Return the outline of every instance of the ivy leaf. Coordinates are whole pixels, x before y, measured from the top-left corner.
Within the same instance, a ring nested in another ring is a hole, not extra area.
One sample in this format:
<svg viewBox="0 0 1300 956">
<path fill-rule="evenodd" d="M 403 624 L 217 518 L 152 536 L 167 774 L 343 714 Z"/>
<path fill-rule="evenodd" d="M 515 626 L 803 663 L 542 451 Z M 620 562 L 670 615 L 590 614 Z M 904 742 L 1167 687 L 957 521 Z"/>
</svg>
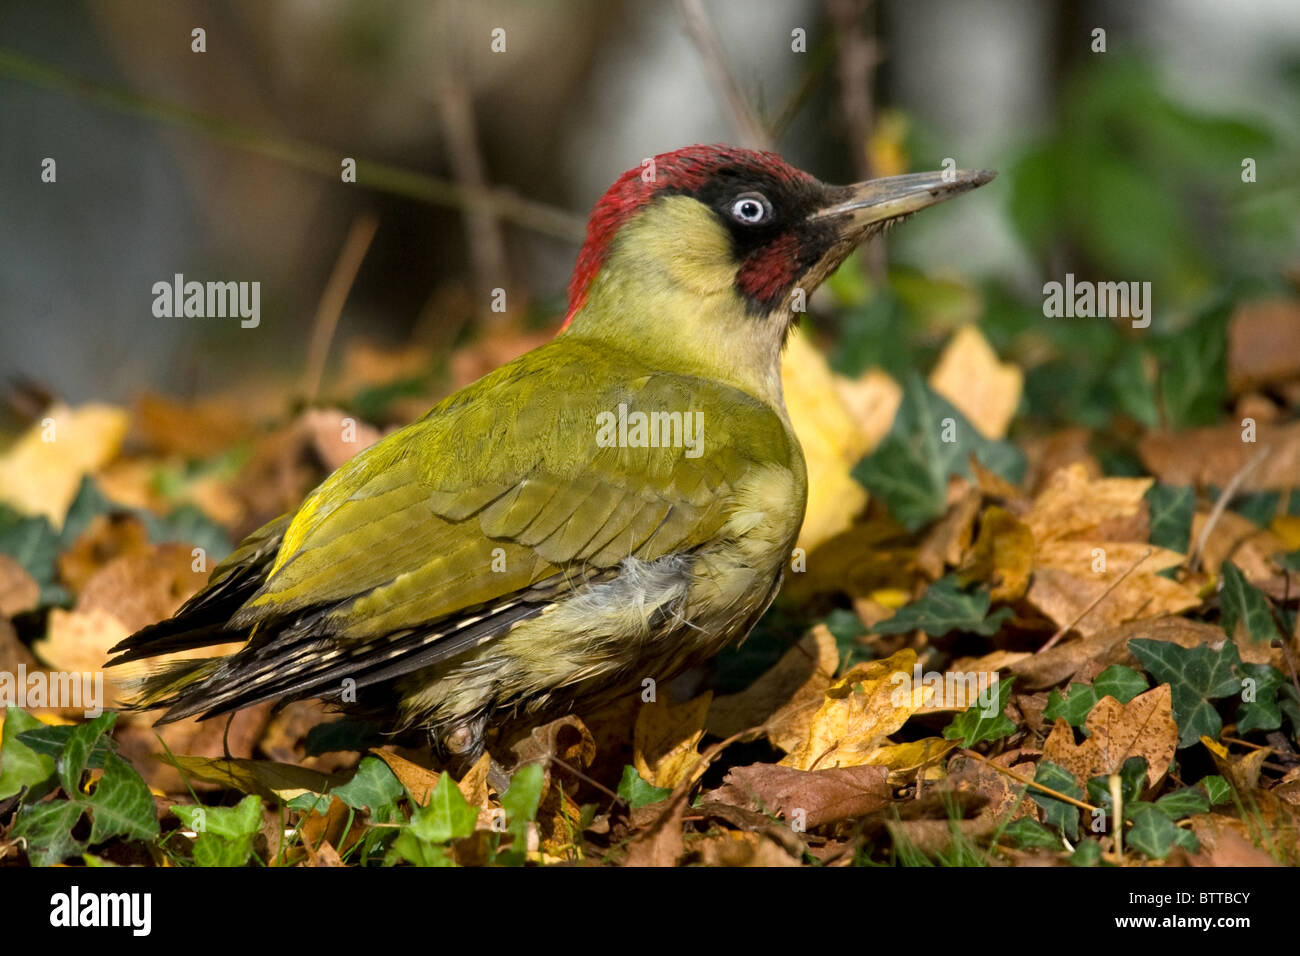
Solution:
<svg viewBox="0 0 1300 956">
<path fill-rule="evenodd" d="M 1222 615 L 1221 621 L 1229 640 L 1234 639 L 1238 623 L 1243 623 L 1251 639 L 1257 642 L 1268 642 L 1279 636 L 1266 595 L 1249 583 L 1242 572 L 1230 561 L 1224 561 L 1221 567 L 1223 586 L 1221 594 Z"/>
<path fill-rule="evenodd" d="M 1072 683 L 1063 697 L 1057 689 L 1051 692 L 1043 719 L 1053 723 L 1059 716 L 1075 727 L 1083 727 L 1087 716 L 1102 697 L 1111 696 L 1124 705 L 1148 689 L 1148 682 L 1142 674 L 1124 665 L 1113 665 L 1100 672 L 1092 684 Z"/>
<path fill-rule="evenodd" d="M 1017 728 L 1015 722 L 1006 716 L 1005 711 L 1015 679 L 998 680 L 996 709 L 992 714 L 986 713 L 984 702 L 979 702 L 956 716 L 943 731 L 943 738 L 951 740 L 960 740 L 962 748 L 968 748 L 980 742 L 996 740 L 1014 732 Z"/>
<path fill-rule="evenodd" d="M 1164 859 L 1176 844 L 1192 852 L 1199 851 L 1199 843 L 1191 832 L 1178 827 L 1169 816 L 1152 804 L 1139 804 L 1133 808 L 1133 825 L 1126 835 L 1126 844 L 1151 858 Z"/>
<path fill-rule="evenodd" d="M 67 858 L 85 852 L 87 843 L 71 835 L 84 810 L 80 804 L 66 800 L 52 800 L 25 807 L 19 812 L 8 836 L 12 840 L 25 839 L 27 856 L 33 865 L 43 867 L 56 865 Z"/>
<path fill-rule="evenodd" d="M 981 463 L 1014 483 L 1022 476 L 1026 462 L 1019 450 L 1009 443 L 985 438 L 949 402 L 931 390 L 917 374 L 907 378 L 903 400 L 890 431 L 873 453 L 862 460 L 853 470 L 854 477 L 883 501 L 890 513 L 910 530 L 914 531 L 945 512 L 948 478 L 957 474 L 969 477 L 969 460 L 973 454 Z"/>
<path fill-rule="evenodd" d="M 1147 492 L 1150 520 L 1149 543 L 1184 555 L 1188 549 L 1196 499 L 1195 487 L 1189 486 L 1173 486 L 1156 483 Z"/>
<path fill-rule="evenodd" d="M 40 587 L 40 605 L 71 603 L 71 595 L 59 583 L 56 563 L 60 548 L 58 535 L 46 517 L 24 515 L 4 504 L 0 504 L 0 553 L 9 556 L 22 566 Z"/>
<path fill-rule="evenodd" d="M 1061 842 L 1059 837 L 1046 827 L 1029 817 L 1023 817 L 1008 824 L 1003 832 L 1020 849 L 1044 848 L 1051 849 L 1061 849 Z"/>
<path fill-rule="evenodd" d="M 1097 866 L 1101 859 L 1101 848 L 1099 842 L 1095 840 L 1085 840 L 1077 846 L 1069 861 L 1072 866 L 1090 867 Z"/>
<path fill-rule="evenodd" d="M 1125 809 L 1125 818 L 1129 817 L 1128 808 L 1138 802 L 1147 781 L 1148 764 L 1146 758 L 1139 756 L 1134 756 L 1126 759 L 1119 771 L 1121 796 L 1122 803 Z M 1090 778 L 1087 785 L 1087 793 L 1092 803 L 1106 810 L 1108 815 L 1113 815 L 1113 806 L 1111 797 L 1109 773 Z"/>
<path fill-rule="evenodd" d="M 1290 717 L 1293 727 L 1300 728 L 1300 700 L 1293 685 L 1282 672 L 1270 665 L 1243 663 L 1236 671 L 1243 681 L 1242 702 L 1237 711 L 1237 728 L 1239 733 L 1248 733 L 1254 730 L 1275 730 L 1281 727 L 1284 712 Z"/>
<path fill-rule="evenodd" d="M 1242 683 L 1235 673 L 1241 662 L 1236 646 L 1229 640 L 1216 652 L 1204 644 L 1186 649 L 1174 643 L 1135 638 L 1129 641 L 1129 648 L 1157 682 L 1170 684 L 1173 714 L 1179 728 L 1179 748 L 1191 747 L 1203 735 L 1216 739 L 1222 728 L 1222 720 L 1211 701 L 1239 693 Z"/>
<path fill-rule="evenodd" d="M 1215 774 L 1206 776 L 1199 781 L 1197 786 L 1203 789 L 1212 806 L 1216 806 L 1226 803 L 1231 799 L 1232 791 L 1231 786 L 1223 776 Z"/>
<path fill-rule="evenodd" d="M 1155 802 L 1156 808 L 1172 820 L 1177 820 L 1197 814 L 1209 812 L 1211 805 L 1210 801 L 1205 792 L 1195 787 L 1187 787 L 1161 797 Z"/>
<path fill-rule="evenodd" d="M 983 636 L 991 636 L 997 633 L 1005 619 L 1011 616 L 1011 610 L 1005 607 L 992 616 L 987 616 L 991 600 L 987 590 L 965 591 L 955 575 L 948 575 L 930 585 L 918 599 L 900 609 L 891 617 L 876 624 L 871 631 L 877 634 L 896 634 L 920 630 L 934 638 L 955 631 L 969 632 Z"/>
<path fill-rule="evenodd" d="M 541 764 L 529 764 L 515 771 L 506 792 L 501 796 L 501 804 L 506 813 L 508 830 L 513 838 L 513 845 L 509 853 L 498 855 L 503 862 L 521 865 L 524 861 L 527 842 L 527 826 L 535 820 L 545 781 L 545 774 Z"/>
<path fill-rule="evenodd" d="M 1046 822 L 1058 828 L 1072 841 L 1077 841 L 1080 812 L 1078 807 L 1034 788 L 1029 788 L 1028 792 L 1032 799 L 1043 808 Z M 1069 771 L 1054 763 L 1045 760 L 1040 762 L 1034 777 L 1035 782 L 1067 796 L 1082 800 L 1083 792 L 1075 778 Z"/>
<path fill-rule="evenodd" d="M 331 794 L 351 808 L 368 810 L 371 818 L 379 822 L 388 822 L 396 816 L 396 801 L 405 794 L 405 788 L 384 762 L 377 758 L 368 756 L 362 760 L 352 778 L 346 783 L 332 789 Z"/>
<path fill-rule="evenodd" d="M 617 790 L 618 795 L 625 800 L 632 809 L 655 803 L 668 797 L 672 792 L 671 788 L 656 787 L 644 780 L 633 765 L 625 765 Z"/>
<path fill-rule="evenodd" d="M 51 756 L 36 751 L 19 739 L 19 734 L 42 726 L 41 721 L 17 707 L 8 706 L 3 727 L 3 736 L 0 740 L 0 802 L 25 789 L 43 782 L 54 773 L 55 761 Z"/>
<path fill-rule="evenodd" d="M 262 824 L 262 801 L 257 795 L 247 795 L 233 808 L 181 805 L 171 807 L 172 812 L 197 834 L 194 849 L 194 862 L 199 867 L 237 867 L 245 865 L 252 853 L 253 841 Z"/>
<path fill-rule="evenodd" d="M 431 793 L 427 804 L 418 808 L 412 817 L 409 831 L 424 842 L 440 844 L 470 836 L 474 832 L 478 814 L 477 808 L 469 805 L 455 781 L 444 771 L 440 776 L 437 784 Z"/>
</svg>

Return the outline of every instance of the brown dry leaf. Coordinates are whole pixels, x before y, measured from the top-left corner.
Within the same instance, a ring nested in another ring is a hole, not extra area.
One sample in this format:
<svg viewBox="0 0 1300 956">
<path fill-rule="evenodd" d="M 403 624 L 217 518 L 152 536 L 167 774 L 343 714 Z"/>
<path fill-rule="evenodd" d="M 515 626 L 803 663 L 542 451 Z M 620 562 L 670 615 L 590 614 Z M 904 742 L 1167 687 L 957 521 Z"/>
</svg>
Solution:
<svg viewBox="0 0 1300 956">
<path fill-rule="evenodd" d="M 779 813 L 789 822 L 801 817 L 804 825 L 810 828 L 839 820 L 861 816 L 886 806 L 893 800 L 885 768 L 865 765 L 810 771 L 767 764 L 755 764 L 731 769 L 718 789 L 704 795 L 703 800 L 729 804 L 766 814 Z"/>
<path fill-rule="evenodd" d="M 1296 485 L 1296 476 L 1300 474 L 1300 421 L 1281 425 L 1258 424 L 1254 442 L 1243 441 L 1243 426 L 1237 424 L 1171 432 L 1149 432 L 1138 442 L 1137 450 L 1144 466 L 1165 484 L 1226 487 L 1266 445 L 1270 451 L 1266 458 L 1245 475 L 1239 487 L 1240 492 L 1268 490 L 1284 491 Z"/>
<path fill-rule="evenodd" d="M 764 725 L 768 736 L 776 746 L 788 749 L 781 741 L 788 739 L 790 715 L 820 701 L 838 668 L 838 651 L 835 639 L 825 624 L 818 624 L 795 645 L 785 652 L 778 662 L 742 692 L 713 699 L 705 725 L 711 733 L 723 739 L 751 727 Z"/>
<path fill-rule="evenodd" d="M 799 867 L 800 861 L 791 855 L 781 844 L 764 834 L 749 831 L 727 830 L 720 833 L 706 835 L 691 841 L 689 849 L 701 865 L 725 867 Z"/>
<path fill-rule="evenodd" d="M 101 467 L 117 455 L 128 427 L 128 416 L 124 410 L 113 406 L 91 403 L 74 409 L 63 405 L 51 406 L 0 458 L 0 500 L 26 514 L 46 516 L 56 530 L 61 529 L 65 516 L 83 477 Z"/>
<path fill-rule="evenodd" d="M 557 757 L 573 767 L 582 768 L 590 766 L 596 756 L 596 742 L 590 731 L 581 719 L 573 715 L 566 715 L 541 726 L 533 728 L 528 736 L 512 744 L 516 767 L 531 763 L 539 763 L 548 768 L 552 759 Z"/>
<path fill-rule="evenodd" d="M 1207 748 L 1219 772 L 1241 793 L 1253 792 L 1258 788 L 1260 775 L 1263 764 L 1272 752 L 1269 748 L 1252 749 L 1243 755 L 1233 756 L 1224 745 L 1206 736 L 1202 736 L 1199 741 Z"/>
<path fill-rule="evenodd" d="M 1002 363 L 977 326 L 973 324 L 961 327 L 945 347 L 929 377 L 930 388 L 953 404 L 984 437 L 992 439 L 1003 438 L 1020 401 L 1023 385 L 1023 372 L 1013 363 Z"/>
<path fill-rule="evenodd" d="M 209 571 L 194 571 L 196 560 L 189 546 L 178 544 L 154 545 L 114 558 L 87 580 L 78 598 L 76 609 L 83 612 L 103 611 L 111 614 L 132 633 L 146 626 L 168 618 L 206 583 Z"/>
<path fill-rule="evenodd" d="M 297 424 L 309 438 L 312 447 L 326 470 L 332 471 L 379 440 L 380 434 L 377 429 L 338 409 L 308 409 L 301 414 Z"/>
<path fill-rule="evenodd" d="M 977 841 L 993 833 L 999 827 L 999 821 L 987 815 L 980 815 L 973 819 L 953 820 L 919 819 L 907 820 L 886 820 L 885 826 L 895 843 L 911 844 L 915 849 L 929 856 L 939 855 L 948 852 L 959 837 L 971 841 Z"/>
<path fill-rule="evenodd" d="M 634 764 L 641 777 L 655 787 L 674 788 L 690 774 L 703 772 L 705 768 L 696 749 L 704 734 L 705 724 L 713 694 L 708 692 L 684 704 L 672 706 L 665 702 L 647 703 L 639 712 L 634 730 Z"/>
<path fill-rule="evenodd" d="M 1084 466 L 1076 464 L 1054 473 L 1024 518 L 1039 546 L 1051 541 L 1094 529 L 1113 519 L 1138 515 L 1144 504 L 1144 497 L 1155 480 L 1148 478 L 1110 478 L 1090 479 Z"/>
<path fill-rule="evenodd" d="M 1228 380 L 1234 394 L 1248 389 L 1282 383 L 1300 376 L 1300 303 L 1292 299 L 1267 299 L 1240 304 L 1235 311 L 1229 323 Z"/>
<path fill-rule="evenodd" d="M 80 593 L 89 579 L 114 558 L 143 551 L 149 546 L 147 529 L 137 516 L 125 513 L 109 513 L 95 516 L 73 544 L 59 555 L 57 561 L 60 580 L 76 594 Z"/>
<path fill-rule="evenodd" d="M 184 402 L 154 393 L 146 393 L 137 400 L 134 409 L 134 423 L 145 443 L 158 452 L 177 455 L 191 459 L 200 459 L 224 453 L 253 431 L 252 423 L 234 403 L 216 397 L 190 402 Z"/>
<path fill-rule="evenodd" d="M 979 534 L 972 549 L 958 569 L 959 577 L 964 585 L 976 581 L 994 581 L 990 593 L 993 602 L 1013 602 L 1025 594 L 1035 562 L 1035 542 L 1029 527 L 1003 508 L 993 505 L 985 509 L 981 522 Z"/>
<path fill-rule="evenodd" d="M 1107 695 L 1097 702 L 1084 722 L 1090 736 L 1081 744 L 1074 744 L 1074 731 L 1066 721 L 1058 718 L 1043 747 L 1043 758 L 1070 770 L 1082 784 L 1095 776 L 1117 772 L 1128 757 L 1139 756 L 1147 759 L 1149 787 L 1158 784 L 1168 770 L 1177 746 L 1178 730 L 1172 716 L 1170 686 L 1162 684 L 1134 698 L 1126 705 Z"/>
<path fill-rule="evenodd" d="M 1090 450 L 1093 439 L 1092 431 L 1083 427 L 1067 427 L 1039 436 L 1030 436 L 1020 443 L 1028 459 L 1028 469 L 1023 484 L 1036 494 L 1042 491 L 1053 475 L 1060 471 L 1077 465 L 1083 468 L 1086 475 L 1091 479 L 1103 478 L 1104 470 Z"/>
<path fill-rule="evenodd" d="M 881 746 L 870 755 L 865 764 L 885 767 L 889 772 L 889 783 L 894 786 L 902 786 L 916 778 L 917 772 L 926 768 L 940 770 L 936 765 L 944 756 L 957 746 L 957 742 L 934 737 L 904 743 Z"/>
<path fill-rule="evenodd" d="M 1282 865 L 1268 853 L 1248 840 L 1229 826 L 1224 825 L 1225 818 L 1217 814 L 1205 814 L 1193 818 L 1193 832 L 1203 847 L 1201 852 L 1189 858 L 1191 866 L 1206 867 L 1276 867 Z"/>
<path fill-rule="evenodd" d="M 490 786 L 488 780 L 491 764 L 491 755 L 485 751 L 470 769 L 462 777 L 457 784 L 468 804 L 480 809 L 480 826 L 490 826 L 489 807 Z"/>
<path fill-rule="evenodd" d="M 980 812 L 981 817 L 1000 821 L 1005 817 L 1016 819 L 1027 816 L 1037 820 L 1037 806 L 1027 794 L 1026 785 L 982 762 L 959 754 L 948 763 L 949 775 L 936 787 L 938 791 L 952 792 L 958 795 L 969 794 L 984 798 L 987 802 Z M 1016 760 L 1023 755 L 1023 751 L 1014 751 L 993 757 L 992 763 L 1010 770 L 1023 779 L 1033 779 L 1037 766 L 1030 760 Z"/>
<path fill-rule="evenodd" d="M 1129 638 L 1140 637 L 1175 643 L 1182 647 L 1194 647 L 1204 643 L 1215 643 L 1224 639 L 1224 633 L 1219 627 L 1175 616 L 1132 622 L 1103 630 L 1076 640 L 1066 641 L 1045 652 L 1026 655 L 1005 665 L 1020 681 L 1016 687 L 1031 690 L 1047 688 L 1064 682 L 1084 671 L 1095 673 L 1113 663 L 1137 664 L 1127 647 Z M 981 669 L 967 665 L 966 670 Z"/>
<path fill-rule="evenodd" d="M 624 866 L 645 866 L 668 867 L 676 866 L 686 852 L 683 834 L 683 819 L 687 806 L 687 791 L 683 790 L 675 795 L 653 821 L 630 841 L 628 847 L 629 851 Z"/>
<path fill-rule="evenodd" d="M 1194 591 L 1170 579 L 1150 574 L 1134 573 L 1107 594 L 1109 584 L 1101 575 L 1085 578 L 1055 568 L 1045 567 L 1034 572 L 1026 597 L 1029 603 L 1060 627 L 1069 626 L 1085 637 L 1133 620 L 1175 615 L 1199 606 L 1202 600 Z"/>
<path fill-rule="evenodd" d="M 913 668 L 916 662 L 916 652 L 907 647 L 884 660 L 865 662 L 854 667 L 826 691 L 819 706 L 810 714 L 806 730 L 797 746 L 780 761 L 781 766 L 807 771 L 827 768 L 859 766 L 867 762 L 873 751 L 925 704 L 932 692 L 928 687 L 911 687 Z"/>
<path fill-rule="evenodd" d="M 0 617 L 12 617 L 36 607 L 39 603 L 40 587 L 22 565 L 8 555 L 0 554 Z"/>
<path fill-rule="evenodd" d="M 304 865 L 310 867 L 341 867 L 345 866 L 340 855 L 328 840 L 323 840 L 318 847 L 313 848 L 310 843 L 306 844 L 308 856 L 308 860 Z"/>
<path fill-rule="evenodd" d="M 977 488 L 970 488 L 925 535 L 917 554 L 917 566 L 924 574 L 933 579 L 941 577 L 946 566 L 957 566 L 970 546 L 974 530 L 974 525 L 983 496 Z"/>
<path fill-rule="evenodd" d="M 1223 562 L 1230 559 L 1251 582 L 1267 580 L 1275 571 L 1271 558 L 1285 549 L 1283 542 L 1269 531 L 1261 528 L 1245 517 L 1232 511 L 1224 511 L 1219 515 L 1201 552 L 1201 565 L 1211 573 L 1218 575 Z M 1192 521 L 1191 542 L 1199 541 L 1209 514 L 1196 514 Z"/>
<path fill-rule="evenodd" d="M 374 749 L 370 751 L 385 762 L 389 768 L 404 786 L 417 804 L 423 805 L 428 802 L 429 795 L 437 785 L 440 775 L 409 760 L 387 749 Z"/>
<path fill-rule="evenodd" d="M 796 544 L 807 552 L 849 528 L 854 518 L 867 504 L 867 493 L 864 487 L 851 477 L 850 470 L 868 450 L 867 441 L 836 389 L 834 375 L 822 354 L 797 329 L 790 335 L 782 366 L 782 378 L 786 404 L 793 427 L 803 449 L 808 475 L 808 499 L 804 522 Z"/>
</svg>

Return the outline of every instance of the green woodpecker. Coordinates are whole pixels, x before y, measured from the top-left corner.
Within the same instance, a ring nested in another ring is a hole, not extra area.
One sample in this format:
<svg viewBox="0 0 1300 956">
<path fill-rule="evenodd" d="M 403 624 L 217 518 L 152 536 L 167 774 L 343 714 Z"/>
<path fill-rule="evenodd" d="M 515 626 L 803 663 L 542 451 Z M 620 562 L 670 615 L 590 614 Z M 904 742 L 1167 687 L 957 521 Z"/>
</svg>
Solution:
<svg viewBox="0 0 1300 956">
<path fill-rule="evenodd" d="M 777 593 L 803 517 L 806 493 L 804 460 L 784 406 L 780 370 L 781 349 L 803 299 L 864 240 L 906 215 L 989 181 L 992 172 L 964 171 L 897 176 L 846 187 L 828 186 L 771 154 L 720 146 L 695 146 L 660 155 L 620 177 L 595 206 L 569 289 L 570 307 L 561 335 L 436 404 L 425 416 L 357 455 L 324 480 L 297 509 L 252 533 L 214 571 L 209 583 L 170 619 L 142 630 L 116 646 L 114 664 L 233 641 L 246 642 L 232 655 L 158 664 L 136 682 L 135 708 L 167 707 L 160 723 L 194 715 L 209 717 L 272 699 L 324 698 L 400 729 L 424 728 L 441 751 L 472 759 L 484 750 L 489 731 L 549 719 L 671 677 L 745 637 Z"/>
</svg>

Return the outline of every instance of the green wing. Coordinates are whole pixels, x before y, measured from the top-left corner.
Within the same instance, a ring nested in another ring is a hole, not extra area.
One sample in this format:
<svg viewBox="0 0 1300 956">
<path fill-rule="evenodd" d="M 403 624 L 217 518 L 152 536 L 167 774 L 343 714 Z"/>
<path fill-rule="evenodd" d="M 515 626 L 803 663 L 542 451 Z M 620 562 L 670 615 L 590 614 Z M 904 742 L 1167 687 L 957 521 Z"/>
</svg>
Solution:
<svg viewBox="0 0 1300 956">
<path fill-rule="evenodd" d="M 213 614 L 229 614 L 224 641 L 253 634 L 249 649 L 259 665 L 233 684 L 231 669 L 209 683 L 227 685 L 208 703 L 254 702 L 234 684 L 260 684 L 258 700 L 325 682 L 371 662 L 364 647 L 398 662 L 383 669 L 385 678 L 413 669 L 507 628 L 585 575 L 617 573 L 617 564 L 630 555 L 648 560 L 698 547 L 716 537 L 726 517 L 730 490 L 755 463 L 789 463 L 798 452 L 784 423 L 768 406 L 726 385 L 637 367 L 634 358 L 563 337 L 495 371 L 345 464 L 312 493 L 288 524 L 272 564 L 258 548 L 260 586 L 236 609 L 199 593 L 166 629 L 174 635 L 188 613 L 211 629 Z M 598 413 L 617 414 L 621 403 L 629 412 L 703 414 L 701 454 L 691 458 L 683 447 L 604 447 L 598 440 Z M 214 572 L 214 582 L 250 579 L 239 552 Z M 124 660 L 144 656 L 152 642 L 144 632 L 123 643 Z M 329 640 L 331 653 L 321 656 L 320 641 Z M 334 662 L 307 667 L 306 660 Z"/>
</svg>

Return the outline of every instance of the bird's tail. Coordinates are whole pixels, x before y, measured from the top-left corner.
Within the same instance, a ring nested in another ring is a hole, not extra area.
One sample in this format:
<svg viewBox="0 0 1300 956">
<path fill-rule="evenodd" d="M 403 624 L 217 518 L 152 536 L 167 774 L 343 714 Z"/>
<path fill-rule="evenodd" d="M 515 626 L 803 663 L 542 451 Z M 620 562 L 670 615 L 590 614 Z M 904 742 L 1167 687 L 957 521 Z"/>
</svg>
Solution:
<svg viewBox="0 0 1300 956">
<path fill-rule="evenodd" d="M 185 689 L 208 679 L 225 657 L 208 657 L 182 660 L 158 664 L 142 669 L 140 673 L 126 676 L 118 682 L 126 698 L 121 703 L 123 709 L 135 711 L 149 710 L 174 703 Z"/>
</svg>

